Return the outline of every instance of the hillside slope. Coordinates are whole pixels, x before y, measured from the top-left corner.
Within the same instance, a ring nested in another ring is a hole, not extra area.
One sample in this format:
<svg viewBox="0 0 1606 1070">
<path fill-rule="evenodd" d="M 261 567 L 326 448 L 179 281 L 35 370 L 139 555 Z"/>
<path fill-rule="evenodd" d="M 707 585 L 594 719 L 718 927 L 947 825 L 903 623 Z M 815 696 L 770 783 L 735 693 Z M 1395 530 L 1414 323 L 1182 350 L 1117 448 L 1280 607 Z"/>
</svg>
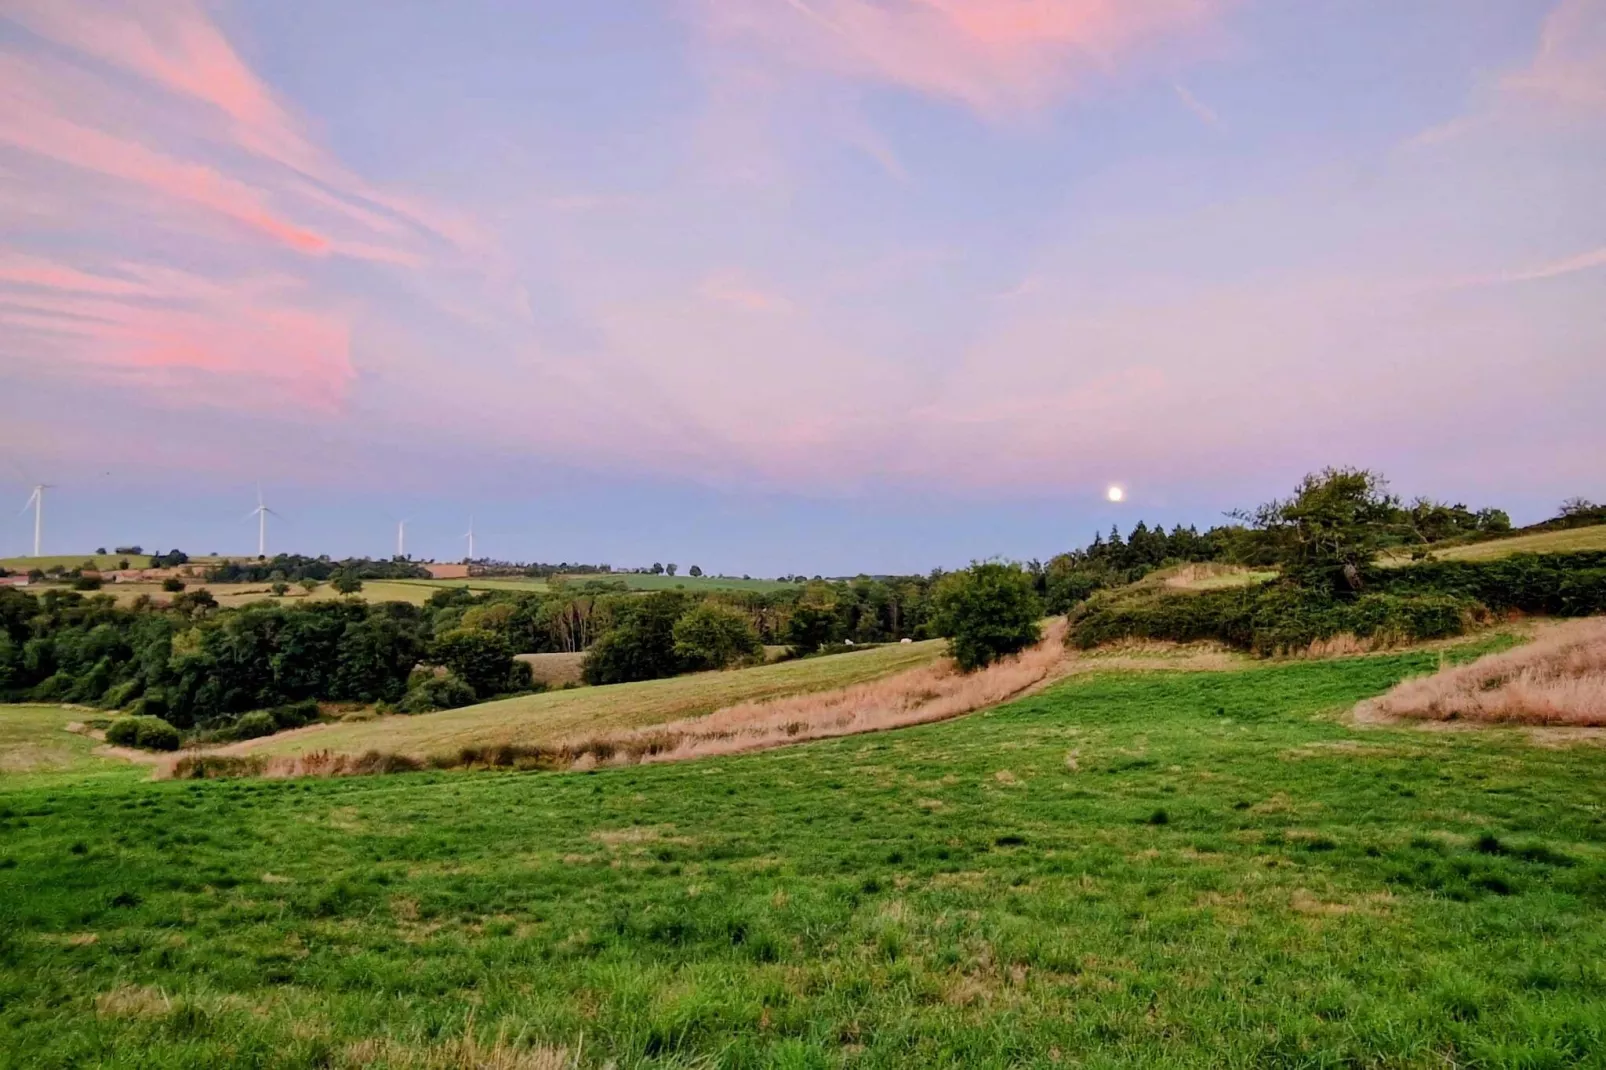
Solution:
<svg viewBox="0 0 1606 1070">
<path fill-rule="evenodd" d="M 983 1067 L 1442 1066 L 1599 1066 L 1606 949 L 1606 835 L 1598 816 L 1600 751 L 1533 747 L 1521 733 L 1354 729 L 1335 713 L 1439 662 L 1434 654 L 1248 667 L 1231 673 L 1087 676 L 991 712 L 922 728 L 693 763 L 566 774 L 427 774 L 347 780 L 152 783 L 120 778 L 17 791 L 0 778 L 1 991 L 0 1051 L 26 1052 L 30 1065 L 431 1067 L 944 1066 Z"/>
<path fill-rule="evenodd" d="M 551 743 L 584 731 L 638 727 L 707 713 L 736 703 L 843 687 L 935 661 L 947 647 L 942 639 L 722 672 L 711 672 L 643 682 L 547 692 L 434 713 L 313 727 L 228 747 L 230 753 L 291 754 L 322 750 L 353 754 L 374 749 L 424 757 L 472 745 Z"/>
</svg>

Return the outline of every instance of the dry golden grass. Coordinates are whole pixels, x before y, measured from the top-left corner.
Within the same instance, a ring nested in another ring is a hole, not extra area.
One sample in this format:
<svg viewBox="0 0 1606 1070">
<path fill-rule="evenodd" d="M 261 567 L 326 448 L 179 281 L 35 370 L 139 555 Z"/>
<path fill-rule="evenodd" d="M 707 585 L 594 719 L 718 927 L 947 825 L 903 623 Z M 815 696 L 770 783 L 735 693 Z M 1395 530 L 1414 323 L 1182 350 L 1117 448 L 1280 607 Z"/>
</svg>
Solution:
<svg viewBox="0 0 1606 1070">
<path fill-rule="evenodd" d="M 1206 590 L 1259 584 L 1276 578 L 1278 574 L 1275 570 L 1258 570 L 1241 566 L 1212 562 L 1188 564 L 1160 571 L 1144 579 L 1169 588 L 1192 590 Z"/>
<path fill-rule="evenodd" d="M 414 1070 L 571 1070 L 579 1065 L 578 1056 L 563 1048 L 541 1047 L 523 1047 L 509 1040 L 504 1032 L 488 1043 L 479 1041 L 471 1033 L 457 1040 L 411 1045 L 387 1038 L 363 1041 L 349 1046 L 344 1051 L 341 1065 L 348 1067 L 378 1067 Z"/>
<path fill-rule="evenodd" d="M 586 733 L 625 730 L 705 715 L 737 703 L 836 689 L 934 662 L 944 653 L 945 641 L 934 640 L 722 672 L 709 672 L 652 681 L 555 691 L 416 716 L 389 716 L 363 721 L 312 726 L 218 749 L 226 753 L 285 756 L 326 750 L 351 756 L 380 751 L 422 758 L 471 746 L 545 746 Z"/>
<path fill-rule="evenodd" d="M 585 656 L 583 652 L 569 653 L 518 654 L 517 659 L 531 665 L 534 680 L 549 687 L 560 687 L 581 682 L 582 667 Z"/>
<path fill-rule="evenodd" d="M 1363 704 L 1356 712 L 1364 718 L 1401 718 L 1576 726 L 1606 726 L 1606 618 L 1590 618 L 1554 626 L 1528 645 L 1425 676 L 1404 681 L 1379 698 Z"/>
<path fill-rule="evenodd" d="M 574 740 L 570 745 L 578 754 L 611 754 L 610 760 L 668 761 L 764 749 L 796 742 L 877 731 L 949 719 L 1004 702 L 1063 674 L 1069 659 L 1064 642 L 1066 626 L 1062 619 L 1050 623 L 1040 644 L 971 674 L 960 673 L 948 659 L 880 679 L 833 691 L 736 704 L 706 716 L 675 721 L 640 730 Z"/>
</svg>

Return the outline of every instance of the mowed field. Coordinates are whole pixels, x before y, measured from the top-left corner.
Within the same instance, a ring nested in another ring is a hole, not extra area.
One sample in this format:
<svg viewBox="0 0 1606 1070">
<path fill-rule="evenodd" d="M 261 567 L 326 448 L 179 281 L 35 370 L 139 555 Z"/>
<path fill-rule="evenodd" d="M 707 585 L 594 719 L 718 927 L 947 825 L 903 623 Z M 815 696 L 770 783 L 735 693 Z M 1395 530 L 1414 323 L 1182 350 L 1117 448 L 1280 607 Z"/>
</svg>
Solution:
<svg viewBox="0 0 1606 1070">
<path fill-rule="evenodd" d="M 1082 675 L 997 710 L 925 727 L 690 763 L 569 773 L 432 773 L 336 780 L 163 782 L 62 773 L 46 784 L 0 777 L 0 1063 L 29 1066 L 492 1067 L 1600 1067 L 1606 1059 L 1606 821 L 1600 802 L 1601 747 L 1537 747 L 1520 730 L 1441 731 L 1352 725 L 1344 711 L 1408 675 L 1437 668 L 1438 654 L 1405 654 L 1251 666 L 1219 672 Z"/>
<path fill-rule="evenodd" d="M 592 731 L 640 727 L 707 713 L 737 703 L 840 688 L 934 661 L 946 651 L 946 641 L 936 640 L 919 643 L 896 644 L 858 652 L 784 662 L 747 669 L 705 673 L 605 687 L 552 691 L 423 715 L 402 715 L 313 727 L 229 747 L 232 753 L 293 754 L 324 750 L 353 755 L 376 750 L 426 757 L 473 745 L 548 744 Z"/>
</svg>

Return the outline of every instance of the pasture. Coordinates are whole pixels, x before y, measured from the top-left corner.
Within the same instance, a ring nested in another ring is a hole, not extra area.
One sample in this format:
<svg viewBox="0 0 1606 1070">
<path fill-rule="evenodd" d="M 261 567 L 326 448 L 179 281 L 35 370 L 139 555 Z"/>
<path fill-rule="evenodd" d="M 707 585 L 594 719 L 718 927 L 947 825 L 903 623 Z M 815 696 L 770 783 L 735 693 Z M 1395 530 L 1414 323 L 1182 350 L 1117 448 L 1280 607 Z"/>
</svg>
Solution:
<svg viewBox="0 0 1606 1070">
<path fill-rule="evenodd" d="M 319 726 L 230 746 L 230 752 L 275 755 L 327 750 L 348 754 L 379 750 L 423 757 L 468 746 L 550 744 L 580 733 L 641 727 L 704 714 L 738 703 L 836 689 L 935 661 L 945 650 L 944 640 L 898 644 L 858 652 L 783 662 L 739 670 L 703 673 L 603 687 L 553 691 L 416 716 L 396 716 Z"/>
<path fill-rule="evenodd" d="M 953 722 L 728 758 L 582 773 L 430 773 L 342 780 L 149 782 L 129 776 L 0 783 L 0 1058 L 35 1066 L 494 1067 L 1606 1066 L 1606 817 L 1599 797 L 1600 747 L 1536 748 L 1518 731 L 1437 732 L 1351 723 L 1348 709 L 1440 659 L 1416 653 L 1240 667 L 1216 673 L 1104 673 L 1071 678 L 1040 694 Z"/>
<path fill-rule="evenodd" d="M 24 556 L 0 558 L 0 567 L 12 572 L 25 573 L 33 569 L 46 570 L 57 567 L 70 570 L 90 564 L 97 570 L 116 569 L 122 561 L 127 560 L 130 568 L 150 568 L 150 555 L 86 554 L 47 555 L 38 557 Z"/>
<path fill-rule="evenodd" d="M 1493 560 L 1519 553 L 1556 553 L 1606 550 L 1606 524 L 1514 536 L 1436 550 L 1431 555 L 1438 560 L 1481 561 Z M 1378 561 L 1385 565 L 1401 565 L 1410 563 L 1408 554 L 1384 555 Z"/>
</svg>

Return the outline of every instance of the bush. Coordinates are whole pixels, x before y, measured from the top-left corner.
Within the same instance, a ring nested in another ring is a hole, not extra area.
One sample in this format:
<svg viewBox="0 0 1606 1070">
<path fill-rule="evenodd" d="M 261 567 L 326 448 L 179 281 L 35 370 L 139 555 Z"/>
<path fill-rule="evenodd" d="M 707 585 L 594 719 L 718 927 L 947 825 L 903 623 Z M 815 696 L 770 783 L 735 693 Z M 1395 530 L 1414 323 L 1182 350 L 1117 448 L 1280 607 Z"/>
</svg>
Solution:
<svg viewBox="0 0 1606 1070">
<path fill-rule="evenodd" d="M 297 702 L 278 706 L 268 711 L 278 729 L 286 729 L 304 726 L 317 721 L 320 715 L 320 709 L 316 700 L 308 699 Z"/>
<path fill-rule="evenodd" d="M 512 693 L 539 691 L 545 690 L 545 684 L 537 684 L 534 678 L 533 667 L 527 662 L 514 659 L 507 681 L 501 691 Z"/>
<path fill-rule="evenodd" d="M 728 606 L 706 602 L 685 613 L 673 626 L 674 652 L 687 670 L 725 669 L 733 665 L 762 655 L 762 646 L 758 635 L 747 616 Z"/>
<path fill-rule="evenodd" d="M 132 746 L 150 750 L 169 751 L 178 749 L 182 740 L 179 731 L 166 721 L 154 716 L 134 715 L 114 720 L 106 731 L 106 738 L 109 743 L 122 746 Z"/>
<path fill-rule="evenodd" d="M 80 576 L 72 583 L 72 589 L 78 591 L 97 591 L 101 589 L 102 585 L 102 580 L 97 576 Z"/>
<path fill-rule="evenodd" d="M 260 710 L 245 714 L 235 723 L 232 734 L 239 739 L 252 739 L 274 734 L 280 728 L 270 711 Z"/>
<path fill-rule="evenodd" d="M 411 687 L 397 706 L 398 712 L 406 714 L 426 713 L 470 705 L 477 701 L 477 695 L 474 688 L 450 673 L 443 676 L 431 676 Z"/>
<path fill-rule="evenodd" d="M 1196 591 L 1155 588 L 1108 592 L 1094 597 L 1072 619 L 1071 641 L 1084 648 L 1124 639 L 1145 639 L 1180 642 L 1209 640 L 1262 654 L 1292 651 L 1343 633 L 1386 642 L 1424 641 L 1462 634 L 1474 620 L 1488 612 L 1480 602 L 1452 594 L 1401 595 L 1374 591 L 1353 600 L 1283 582 L 1248 588 Z"/>
<path fill-rule="evenodd" d="M 933 596 L 938 633 L 948 637 L 955 660 L 962 671 L 968 672 L 985 667 L 1000 658 L 1020 651 L 1039 641 L 1042 606 L 1036 594 L 1033 577 L 1017 565 L 998 562 L 974 563 L 969 569 L 943 578 Z"/>
<path fill-rule="evenodd" d="M 161 588 L 164 592 L 175 593 L 185 591 L 186 585 L 184 581 L 176 577 L 168 577 L 163 580 L 161 584 Z"/>
<path fill-rule="evenodd" d="M 272 594 L 277 597 L 283 597 L 287 595 L 290 588 L 288 583 L 281 581 L 272 584 L 270 589 Z"/>
</svg>

